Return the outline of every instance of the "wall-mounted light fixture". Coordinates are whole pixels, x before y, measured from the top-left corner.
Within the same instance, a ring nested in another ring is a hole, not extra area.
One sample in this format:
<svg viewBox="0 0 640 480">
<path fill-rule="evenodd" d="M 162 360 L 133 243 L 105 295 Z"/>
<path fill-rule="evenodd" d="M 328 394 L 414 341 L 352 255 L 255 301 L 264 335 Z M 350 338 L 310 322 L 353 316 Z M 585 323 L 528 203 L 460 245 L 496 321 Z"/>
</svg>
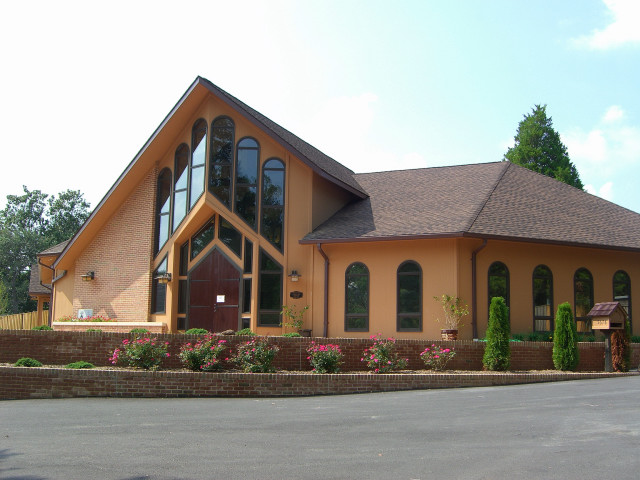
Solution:
<svg viewBox="0 0 640 480">
<path fill-rule="evenodd" d="M 88 282 L 93 281 L 95 277 L 95 273 L 94 271 L 90 271 L 85 274 L 82 274 L 81 277 L 83 281 Z"/>
<path fill-rule="evenodd" d="M 293 282 L 298 282 L 300 277 L 301 277 L 301 274 L 298 273 L 297 270 L 292 270 L 290 274 L 288 276 L 291 280 Z"/>
<path fill-rule="evenodd" d="M 171 281 L 172 277 L 171 273 L 167 272 L 156 276 L 153 278 L 156 280 L 160 283 L 163 284 L 167 284 Z"/>
</svg>

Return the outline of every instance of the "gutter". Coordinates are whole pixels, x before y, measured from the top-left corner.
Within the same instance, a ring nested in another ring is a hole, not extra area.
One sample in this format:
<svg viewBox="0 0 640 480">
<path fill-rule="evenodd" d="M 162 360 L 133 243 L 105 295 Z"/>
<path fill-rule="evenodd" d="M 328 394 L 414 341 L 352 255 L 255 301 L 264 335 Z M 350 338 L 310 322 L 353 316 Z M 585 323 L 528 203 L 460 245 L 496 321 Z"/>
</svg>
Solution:
<svg viewBox="0 0 640 480">
<path fill-rule="evenodd" d="M 477 282 L 476 273 L 477 254 L 487 246 L 488 240 L 487 238 L 483 238 L 483 243 L 477 248 L 472 252 L 471 263 L 472 261 L 472 334 L 474 339 L 478 339 L 477 311 Z"/>
<path fill-rule="evenodd" d="M 328 334 L 328 288 L 329 276 L 328 278 L 329 270 L 329 259 L 325 252 L 323 251 L 321 243 L 317 243 L 317 248 L 319 252 L 322 256 L 324 260 L 324 302 L 323 307 L 324 311 L 323 316 L 323 337 L 327 338 Z"/>
</svg>

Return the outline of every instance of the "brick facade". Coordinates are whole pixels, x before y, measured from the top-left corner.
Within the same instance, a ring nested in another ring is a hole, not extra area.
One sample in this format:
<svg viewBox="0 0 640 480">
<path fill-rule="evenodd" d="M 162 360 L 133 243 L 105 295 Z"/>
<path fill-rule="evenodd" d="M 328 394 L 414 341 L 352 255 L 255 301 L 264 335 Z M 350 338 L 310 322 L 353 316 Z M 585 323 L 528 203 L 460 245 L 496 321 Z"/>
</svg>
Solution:
<svg viewBox="0 0 640 480">
<path fill-rule="evenodd" d="M 155 191 L 157 172 L 154 167 L 131 193 L 120 207 L 76 260 L 73 301 L 73 311 L 76 316 L 79 308 L 92 308 L 95 315 L 103 315 L 123 321 L 145 321 L 149 318 L 151 281 L 151 263 L 153 244 Z M 90 271 L 95 271 L 95 280 L 88 282 L 82 281 L 81 274 Z"/>
</svg>

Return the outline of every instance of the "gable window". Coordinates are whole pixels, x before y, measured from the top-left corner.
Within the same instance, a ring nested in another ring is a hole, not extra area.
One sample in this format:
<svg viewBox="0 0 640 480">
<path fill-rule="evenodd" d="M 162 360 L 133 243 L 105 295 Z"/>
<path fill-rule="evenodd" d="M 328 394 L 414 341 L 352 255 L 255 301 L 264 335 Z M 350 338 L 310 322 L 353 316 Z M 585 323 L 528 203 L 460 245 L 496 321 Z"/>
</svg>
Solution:
<svg viewBox="0 0 640 480">
<path fill-rule="evenodd" d="M 244 138 L 238 142 L 235 187 L 235 212 L 242 218 L 255 230 L 256 226 L 256 213 L 259 149 L 258 142 L 251 138 Z"/>
<path fill-rule="evenodd" d="M 504 263 L 497 261 L 492 263 L 488 271 L 488 306 L 490 307 L 492 298 L 497 297 L 502 297 L 505 301 L 506 306 L 510 307 L 509 275 L 509 271 Z"/>
<path fill-rule="evenodd" d="M 189 210 L 193 207 L 201 195 L 204 191 L 205 162 L 206 156 L 207 132 L 207 122 L 203 119 L 199 119 L 194 125 L 192 129 L 192 152 L 190 168 L 190 183 L 189 196 L 190 200 L 189 205 Z"/>
<path fill-rule="evenodd" d="M 164 168 L 159 174 L 157 183 L 156 212 L 156 224 L 155 247 L 155 254 L 159 251 L 168 239 L 170 230 L 170 215 L 172 174 L 169 168 Z"/>
<path fill-rule="evenodd" d="M 283 267 L 264 251 L 260 248 L 259 259 L 259 301 L 258 326 L 280 326 L 280 313 L 282 306 Z"/>
<path fill-rule="evenodd" d="M 626 312 L 631 325 L 632 312 L 631 305 L 631 284 L 629 275 L 625 271 L 619 270 L 614 274 L 613 281 L 613 300 L 619 302 L 622 307 Z"/>
<path fill-rule="evenodd" d="M 400 265 L 397 271 L 397 331 L 422 331 L 422 272 L 420 267 L 415 261 L 407 261 Z"/>
<path fill-rule="evenodd" d="M 262 195 L 261 208 L 261 212 L 262 218 L 260 231 L 262 235 L 281 251 L 283 250 L 284 223 L 284 199 L 285 177 L 285 167 L 282 161 L 274 158 L 267 161 L 263 167 L 261 197 Z"/>
<path fill-rule="evenodd" d="M 215 225 L 215 216 L 197 232 L 191 239 L 191 261 L 206 248 L 208 244 L 212 241 L 214 237 Z"/>
<path fill-rule="evenodd" d="M 553 320 L 553 278 L 551 270 L 546 265 L 539 265 L 534 269 L 533 276 L 533 303 L 534 331 L 547 332 L 553 331 L 554 327 Z"/>
<path fill-rule="evenodd" d="M 210 162 L 209 185 L 209 191 L 225 205 L 231 209 L 231 184 L 233 160 L 234 140 L 234 121 L 227 117 L 219 117 L 212 122 L 211 137 Z"/>
<path fill-rule="evenodd" d="M 219 239 L 240 258 L 242 249 L 242 234 L 228 221 L 220 216 L 219 235 Z"/>
<path fill-rule="evenodd" d="M 369 331 L 369 272 L 367 267 L 363 263 L 357 262 L 352 264 L 346 269 L 345 276 L 345 331 Z"/>
<path fill-rule="evenodd" d="M 173 212 L 173 232 L 175 232 L 179 225 L 186 215 L 187 209 L 188 172 L 189 156 L 189 147 L 183 143 L 176 149 L 174 167 L 174 189 Z"/>
<path fill-rule="evenodd" d="M 166 295 L 167 285 L 158 281 L 157 277 L 166 273 L 168 262 L 166 256 L 161 262 L 153 273 L 152 286 L 152 313 L 165 313 Z"/>
<path fill-rule="evenodd" d="M 574 279 L 574 291 L 575 319 L 578 332 L 591 332 L 590 321 L 587 316 L 594 304 L 593 279 L 592 274 L 585 268 L 580 268 L 575 272 Z"/>
</svg>

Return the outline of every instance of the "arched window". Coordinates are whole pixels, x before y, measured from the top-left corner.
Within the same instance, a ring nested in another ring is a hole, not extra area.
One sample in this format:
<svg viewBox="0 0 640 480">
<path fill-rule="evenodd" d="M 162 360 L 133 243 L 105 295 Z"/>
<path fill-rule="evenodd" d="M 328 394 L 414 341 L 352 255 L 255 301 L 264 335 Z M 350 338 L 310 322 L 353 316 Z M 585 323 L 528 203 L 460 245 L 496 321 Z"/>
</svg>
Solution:
<svg viewBox="0 0 640 480">
<path fill-rule="evenodd" d="M 201 195 L 204 191 L 205 162 L 206 156 L 207 132 L 207 122 L 203 119 L 199 119 L 194 125 L 192 129 L 192 148 L 190 180 L 189 199 L 190 197 L 189 210 L 193 207 Z"/>
<path fill-rule="evenodd" d="M 235 194 L 235 212 L 246 221 L 252 228 L 256 229 L 256 209 L 258 168 L 259 154 L 259 144 L 253 138 L 244 138 L 238 142 L 236 165 Z"/>
<path fill-rule="evenodd" d="M 261 212 L 262 218 L 260 230 L 262 235 L 281 251 L 283 250 L 284 228 L 284 210 L 285 166 L 281 160 L 273 158 L 267 161 L 263 167 L 261 197 Z"/>
<path fill-rule="evenodd" d="M 187 209 L 188 172 L 189 156 L 189 146 L 183 143 L 177 148 L 175 153 L 174 172 L 173 228 L 174 233 L 181 222 L 186 215 Z"/>
<path fill-rule="evenodd" d="M 233 120 L 227 117 L 218 117 L 212 123 L 210 157 L 209 191 L 225 205 L 231 209 L 231 183 L 233 162 L 234 138 L 235 127 Z"/>
<path fill-rule="evenodd" d="M 280 312 L 282 308 L 282 303 L 283 267 L 262 249 L 260 249 L 259 258 L 259 301 L 258 326 L 280 326 L 281 318 Z"/>
<path fill-rule="evenodd" d="M 510 307 L 510 290 L 509 271 L 504 263 L 497 261 L 492 263 L 488 271 L 488 308 L 490 308 L 492 298 L 497 297 L 502 297 L 505 301 L 507 307 Z"/>
<path fill-rule="evenodd" d="M 157 183 L 156 212 L 156 224 L 155 247 L 155 254 L 159 251 L 168 239 L 170 231 L 170 215 L 172 176 L 170 168 L 164 168 L 159 174 Z"/>
<path fill-rule="evenodd" d="M 627 313 L 630 324 L 632 317 L 631 294 L 631 284 L 629 275 L 625 271 L 619 270 L 614 274 L 613 281 L 613 300 L 619 302 L 622 307 L 624 308 Z"/>
<path fill-rule="evenodd" d="M 367 267 L 362 263 L 352 263 L 346 270 L 345 277 L 345 331 L 369 331 L 369 272 Z"/>
<path fill-rule="evenodd" d="M 553 278 L 551 270 L 546 265 L 539 265 L 534 269 L 532 282 L 533 286 L 533 303 L 534 331 L 548 332 L 553 331 L 554 327 L 553 316 Z"/>
<path fill-rule="evenodd" d="M 397 331 L 422 331 L 422 272 L 420 267 L 415 261 L 406 261 L 400 265 L 397 271 Z"/>
<path fill-rule="evenodd" d="M 580 268 L 575 272 L 574 279 L 574 304 L 575 314 L 574 314 L 578 332 L 587 332 L 591 331 L 590 322 L 587 316 L 594 304 L 593 276 L 587 268 Z"/>
</svg>

